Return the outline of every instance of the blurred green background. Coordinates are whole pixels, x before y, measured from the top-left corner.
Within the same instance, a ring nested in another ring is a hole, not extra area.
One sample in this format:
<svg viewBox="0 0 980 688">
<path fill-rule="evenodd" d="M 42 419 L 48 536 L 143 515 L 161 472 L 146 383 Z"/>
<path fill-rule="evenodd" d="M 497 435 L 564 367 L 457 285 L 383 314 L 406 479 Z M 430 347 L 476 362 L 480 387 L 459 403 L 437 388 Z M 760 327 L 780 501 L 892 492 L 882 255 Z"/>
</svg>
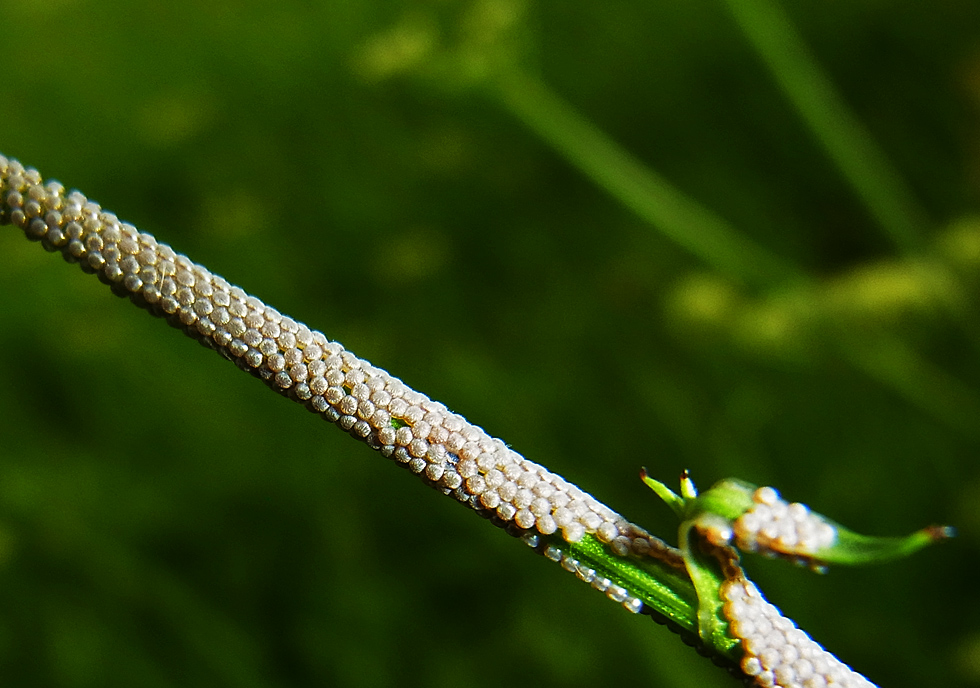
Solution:
<svg viewBox="0 0 980 688">
<path fill-rule="evenodd" d="M 686 466 L 702 487 L 729 475 L 772 486 L 864 533 L 903 534 L 936 521 L 958 526 L 959 538 L 899 564 L 816 576 L 779 563 L 749 560 L 749 571 L 772 600 L 824 645 L 882 686 L 980 685 L 980 508 L 980 4 L 970 0 L 925 3 L 581 0 L 559 3 L 483 0 L 301 2 L 2 0 L 4 73 L 0 94 L 0 151 L 62 182 L 459 412 L 672 542 L 675 520 L 636 477 L 641 464 L 668 482 Z M 6 228 L 0 237 L 0 643 L 0 674 L 10 686 L 730 686 L 732 680 L 644 616 L 632 616 L 520 544 L 329 426 Z"/>
</svg>

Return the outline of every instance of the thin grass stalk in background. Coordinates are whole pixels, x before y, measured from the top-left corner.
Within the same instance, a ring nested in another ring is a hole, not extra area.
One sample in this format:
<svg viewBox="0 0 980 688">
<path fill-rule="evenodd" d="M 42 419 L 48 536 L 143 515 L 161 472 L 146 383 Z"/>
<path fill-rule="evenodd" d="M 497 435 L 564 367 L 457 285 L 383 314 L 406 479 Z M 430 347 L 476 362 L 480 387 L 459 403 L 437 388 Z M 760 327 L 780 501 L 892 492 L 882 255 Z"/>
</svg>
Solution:
<svg viewBox="0 0 980 688">
<path fill-rule="evenodd" d="M 873 217 L 898 249 L 906 254 L 921 250 L 924 244 L 924 230 L 928 225 L 925 212 L 919 207 L 910 191 L 866 130 L 848 108 L 844 99 L 813 55 L 777 0 L 725 0 L 744 34 L 772 73 L 782 90 Z"/>
<path fill-rule="evenodd" d="M 728 222 L 684 193 L 619 146 L 543 84 L 514 72 L 494 82 L 503 105 L 591 180 L 652 225 L 659 233 L 692 253 L 713 270 L 740 284 L 764 290 L 816 290 L 817 282 L 798 267 L 758 245 Z M 980 400 L 975 392 L 936 365 L 926 361 L 916 350 L 893 334 L 883 332 L 864 337 L 843 336 L 831 329 L 823 335 L 848 364 L 947 426 L 971 438 L 977 437 Z M 890 352 L 883 361 L 876 358 L 880 352 Z M 900 353 L 902 365 L 890 365 Z M 847 141 L 847 137 L 833 136 L 833 141 Z M 894 194 L 885 194 L 890 200 L 900 197 Z M 874 186 L 886 190 L 887 183 Z"/>
</svg>

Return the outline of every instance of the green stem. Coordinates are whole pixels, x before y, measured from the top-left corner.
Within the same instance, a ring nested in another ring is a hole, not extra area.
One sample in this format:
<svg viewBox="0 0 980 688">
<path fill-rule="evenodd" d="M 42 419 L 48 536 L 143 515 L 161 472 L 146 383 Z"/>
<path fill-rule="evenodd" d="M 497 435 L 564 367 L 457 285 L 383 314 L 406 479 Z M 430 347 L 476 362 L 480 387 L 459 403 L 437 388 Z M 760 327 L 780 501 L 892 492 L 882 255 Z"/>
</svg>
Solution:
<svg viewBox="0 0 980 688">
<path fill-rule="evenodd" d="M 921 228 L 926 224 L 925 214 L 914 201 L 912 195 L 869 134 L 856 118 L 810 51 L 779 3 L 772 0 L 725 0 L 745 36 L 759 54 L 792 104 L 871 214 L 902 252 L 911 252 L 922 246 Z"/>
<path fill-rule="evenodd" d="M 513 73 L 496 81 L 498 95 L 509 110 L 586 175 L 650 223 L 664 235 L 734 281 L 765 288 L 788 281 L 813 286 L 811 279 L 790 263 L 752 242 L 721 218 L 688 197 L 655 172 L 642 164 L 544 85 L 528 77 Z M 883 335 L 879 343 L 848 343 L 838 348 L 846 362 L 933 417 L 970 437 L 977 435 L 975 418 L 980 417 L 980 400 L 967 388 L 926 360 L 897 337 Z M 807 95 L 801 86 L 800 105 L 813 102 L 807 112 L 817 130 L 826 135 L 828 145 L 846 160 L 847 169 L 866 181 L 868 198 L 888 210 L 887 217 L 903 215 L 903 192 L 888 181 L 891 177 L 886 164 L 876 162 L 876 153 L 861 154 L 864 145 L 872 145 L 856 128 L 833 122 L 850 122 L 840 109 L 819 104 L 820 87 Z M 784 38 L 783 54 L 795 54 L 790 40 Z M 901 368 L 891 364 L 897 355 L 903 361 Z M 781 69 L 797 74 L 784 64 Z M 879 361 L 880 353 L 889 354 Z"/>
<path fill-rule="evenodd" d="M 860 338 L 839 332 L 837 339 L 838 350 L 853 367 L 899 395 L 911 405 L 920 408 L 942 424 L 973 439 L 980 438 L 980 425 L 976 422 L 980 415 L 980 400 L 973 389 L 923 357 L 905 342 L 895 336 L 883 335 L 878 338 Z"/>
<path fill-rule="evenodd" d="M 497 94 L 506 107 L 538 135 L 613 196 L 650 223 L 665 236 L 693 254 L 718 271 L 739 282 L 756 286 L 766 286 L 799 278 L 799 273 L 786 261 L 742 235 L 730 224 L 674 187 L 665 179 L 637 160 L 543 84 L 525 76 L 513 72 L 496 80 Z"/>
</svg>

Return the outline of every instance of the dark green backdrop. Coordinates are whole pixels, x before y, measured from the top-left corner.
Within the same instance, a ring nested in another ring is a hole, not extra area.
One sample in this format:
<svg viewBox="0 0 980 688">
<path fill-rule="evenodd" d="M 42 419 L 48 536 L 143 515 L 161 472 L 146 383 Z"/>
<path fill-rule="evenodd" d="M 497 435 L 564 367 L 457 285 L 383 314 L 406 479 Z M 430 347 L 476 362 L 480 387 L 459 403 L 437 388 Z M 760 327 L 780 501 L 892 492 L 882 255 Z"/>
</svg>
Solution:
<svg viewBox="0 0 980 688">
<path fill-rule="evenodd" d="M 0 0 L 0 151 L 59 180 L 439 400 L 671 541 L 674 519 L 636 477 L 641 464 L 669 482 L 686 466 L 703 486 L 730 475 L 777 487 L 862 532 L 897 535 L 937 521 L 957 525 L 960 537 L 901 564 L 817 576 L 768 561 L 747 562 L 764 591 L 813 636 L 882 686 L 979 685 L 980 396 L 980 193 L 980 3 L 794 0 L 783 7 L 908 196 L 914 241 L 899 250 L 816 138 L 722 0 L 577 0 L 564 2 L 347 0 L 340 2 Z M 730 679 L 647 618 L 633 616 L 335 429 L 274 394 L 218 357 L 110 294 L 104 286 L 5 227 L 0 234 L 0 675 L 5 685 L 45 687 L 174 686 L 729 686 Z M 499 69 L 537 78 L 594 126 L 678 188 L 811 278 L 741 285 L 677 244 L 600 187 L 604 165 L 585 175 L 480 80 Z"/>
</svg>

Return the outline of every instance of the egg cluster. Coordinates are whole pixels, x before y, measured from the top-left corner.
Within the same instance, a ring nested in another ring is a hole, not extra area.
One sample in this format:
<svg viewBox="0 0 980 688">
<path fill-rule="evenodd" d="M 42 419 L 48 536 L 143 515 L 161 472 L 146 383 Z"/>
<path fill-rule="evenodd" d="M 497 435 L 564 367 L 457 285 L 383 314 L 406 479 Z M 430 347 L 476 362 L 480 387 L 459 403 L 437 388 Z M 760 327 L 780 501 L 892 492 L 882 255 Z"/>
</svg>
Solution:
<svg viewBox="0 0 980 688">
<path fill-rule="evenodd" d="M 468 421 L 306 326 L 295 321 L 105 211 L 76 191 L 68 192 L 57 182 L 44 182 L 38 173 L 0 155 L 0 223 L 17 225 L 29 237 L 109 284 L 113 291 L 161 317 L 257 377 L 278 392 L 302 404 L 420 476 L 427 484 L 453 497 L 521 537 L 536 550 L 635 613 L 645 608 L 638 596 L 578 560 L 575 545 L 589 534 L 618 556 L 652 557 L 682 571 L 685 565 L 681 553 L 543 467 L 528 460 Z M 816 687 L 872 685 L 823 650 L 772 607 L 742 575 L 733 551 L 722 592 L 732 632 L 744 645 L 743 671 L 761 686 Z M 731 525 L 726 520 L 721 545 L 735 537 L 740 547 L 798 554 L 811 553 L 833 542 L 834 529 L 799 505 L 786 505 L 771 488 L 760 488 L 753 497 L 757 505 Z"/>
<path fill-rule="evenodd" d="M 380 369 L 359 358 L 325 336 L 284 315 L 148 235 L 121 221 L 75 190 L 69 193 L 57 182 L 44 183 L 37 171 L 0 156 L 0 223 L 10 223 L 86 271 L 95 273 L 118 294 L 125 296 L 216 350 L 287 397 L 296 400 L 423 478 L 427 483 L 501 523 L 545 535 L 558 534 L 567 542 L 577 542 L 590 532 L 617 554 L 661 557 L 676 566 L 680 554 L 575 486 L 510 449 L 506 444 Z"/>
<path fill-rule="evenodd" d="M 740 640 L 744 653 L 741 662 L 742 671 L 759 686 L 787 688 L 874 688 L 874 684 L 848 667 L 812 639 L 764 598 L 755 585 L 741 575 L 725 580 L 721 587 L 721 596 L 724 602 L 723 613 L 728 621 L 731 635 Z"/>
<path fill-rule="evenodd" d="M 736 545 L 744 551 L 757 551 L 807 560 L 821 550 L 833 546 L 837 536 L 836 529 L 820 516 L 811 512 L 807 506 L 799 503 L 788 503 L 781 499 L 777 490 L 771 487 L 760 487 L 752 494 L 753 506 L 731 524 Z"/>
</svg>

